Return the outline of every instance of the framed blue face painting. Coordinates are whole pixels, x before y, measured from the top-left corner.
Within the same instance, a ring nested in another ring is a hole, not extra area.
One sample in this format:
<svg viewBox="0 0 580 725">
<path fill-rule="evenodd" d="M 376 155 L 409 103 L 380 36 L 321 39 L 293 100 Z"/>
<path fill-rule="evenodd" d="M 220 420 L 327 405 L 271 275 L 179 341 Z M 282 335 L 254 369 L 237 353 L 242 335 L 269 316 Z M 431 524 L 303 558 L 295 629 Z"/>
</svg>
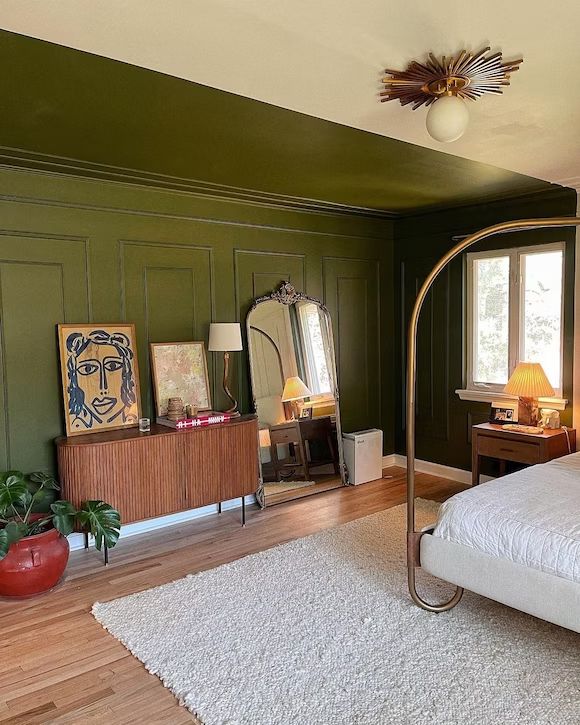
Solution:
<svg viewBox="0 0 580 725">
<path fill-rule="evenodd" d="M 139 378 L 135 343 L 136 339 L 134 325 L 125 323 L 113 324 L 58 324 L 58 332 L 65 413 L 66 431 L 69 436 L 137 426 L 140 414 Z"/>
</svg>

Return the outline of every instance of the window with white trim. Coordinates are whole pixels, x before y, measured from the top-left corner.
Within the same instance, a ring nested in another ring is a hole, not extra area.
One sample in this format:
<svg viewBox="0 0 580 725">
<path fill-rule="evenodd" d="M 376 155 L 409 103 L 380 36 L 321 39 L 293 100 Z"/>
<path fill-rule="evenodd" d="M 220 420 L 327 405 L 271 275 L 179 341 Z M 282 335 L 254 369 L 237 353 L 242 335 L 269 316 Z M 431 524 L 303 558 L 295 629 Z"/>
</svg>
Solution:
<svg viewBox="0 0 580 725">
<path fill-rule="evenodd" d="M 564 242 L 544 245 L 471 253 L 467 253 L 467 386 L 469 390 L 486 391 L 502 391 L 519 360 L 541 363 L 557 395 L 562 395 L 563 318 Z"/>
</svg>

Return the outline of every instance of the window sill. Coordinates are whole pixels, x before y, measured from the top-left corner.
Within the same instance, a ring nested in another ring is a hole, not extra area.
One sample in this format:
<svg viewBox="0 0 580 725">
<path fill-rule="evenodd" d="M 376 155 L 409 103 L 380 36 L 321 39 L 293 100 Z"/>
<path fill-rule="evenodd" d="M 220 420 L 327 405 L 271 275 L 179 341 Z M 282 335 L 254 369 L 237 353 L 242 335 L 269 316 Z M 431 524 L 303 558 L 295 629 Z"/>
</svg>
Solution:
<svg viewBox="0 0 580 725">
<path fill-rule="evenodd" d="M 467 401 L 482 402 L 490 403 L 496 401 L 503 401 L 517 403 L 517 398 L 504 393 L 495 391 L 471 390 L 459 389 L 455 391 L 461 400 Z M 545 407 L 561 411 L 565 410 L 568 400 L 560 398 L 539 398 L 540 407 Z"/>
</svg>

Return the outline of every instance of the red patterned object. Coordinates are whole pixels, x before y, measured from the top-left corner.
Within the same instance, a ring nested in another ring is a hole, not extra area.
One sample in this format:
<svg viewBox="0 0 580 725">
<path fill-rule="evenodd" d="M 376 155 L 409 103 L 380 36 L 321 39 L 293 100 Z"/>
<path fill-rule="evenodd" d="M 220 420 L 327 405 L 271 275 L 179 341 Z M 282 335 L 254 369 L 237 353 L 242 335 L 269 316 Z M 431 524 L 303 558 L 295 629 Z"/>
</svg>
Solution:
<svg viewBox="0 0 580 725">
<path fill-rule="evenodd" d="M 42 593 L 54 587 L 62 577 L 69 558 L 69 544 L 67 539 L 55 529 L 51 529 L 45 532 L 24 538 L 12 545 L 6 557 L 0 561 L 0 595 L 8 597 L 24 597 Z"/>
</svg>

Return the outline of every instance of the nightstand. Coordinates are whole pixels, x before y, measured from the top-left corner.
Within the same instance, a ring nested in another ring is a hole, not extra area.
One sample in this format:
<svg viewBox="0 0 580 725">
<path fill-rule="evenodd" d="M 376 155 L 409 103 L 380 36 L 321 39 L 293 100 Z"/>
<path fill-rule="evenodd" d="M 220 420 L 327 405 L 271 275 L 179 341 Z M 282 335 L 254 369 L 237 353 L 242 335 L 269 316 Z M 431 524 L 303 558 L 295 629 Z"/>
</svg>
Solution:
<svg viewBox="0 0 580 725">
<path fill-rule="evenodd" d="M 488 457 L 500 460 L 500 474 L 504 475 L 506 461 L 532 465 L 549 461 L 576 451 L 576 430 L 567 428 L 568 437 L 564 429 L 550 430 L 546 428 L 542 434 L 534 435 L 505 430 L 501 425 L 485 423 L 472 427 L 472 485 L 479 485 L 481 457 Z"/>
</svg>

